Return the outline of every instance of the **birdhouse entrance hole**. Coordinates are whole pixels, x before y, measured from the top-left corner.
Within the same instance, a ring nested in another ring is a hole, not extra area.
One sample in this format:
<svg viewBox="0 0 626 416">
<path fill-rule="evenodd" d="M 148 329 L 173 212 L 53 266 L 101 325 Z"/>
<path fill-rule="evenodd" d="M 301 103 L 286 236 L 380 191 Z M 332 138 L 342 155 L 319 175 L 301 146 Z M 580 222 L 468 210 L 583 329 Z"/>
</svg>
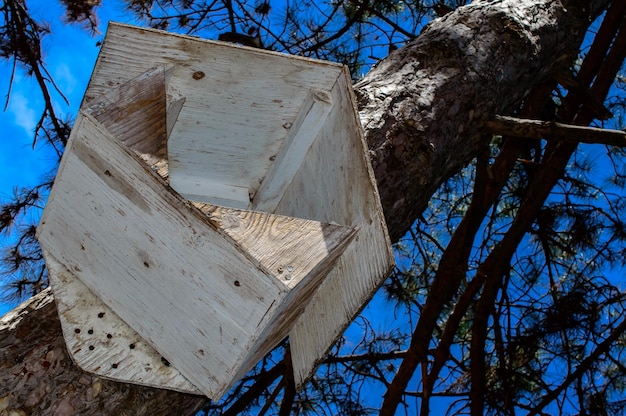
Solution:
<svg viewBox="0 0 626 416">
<path fill-rule="evenodd" d="M 78 366 L 107 378 L 205 395 L 217 400 L 281 340 L 289 336 L 295 381 L 301 384 L 393 266 L 393 259 L 346 69 L 339 65 L 111 23 L 38 230 L 68 349 Z"/>
</svg>

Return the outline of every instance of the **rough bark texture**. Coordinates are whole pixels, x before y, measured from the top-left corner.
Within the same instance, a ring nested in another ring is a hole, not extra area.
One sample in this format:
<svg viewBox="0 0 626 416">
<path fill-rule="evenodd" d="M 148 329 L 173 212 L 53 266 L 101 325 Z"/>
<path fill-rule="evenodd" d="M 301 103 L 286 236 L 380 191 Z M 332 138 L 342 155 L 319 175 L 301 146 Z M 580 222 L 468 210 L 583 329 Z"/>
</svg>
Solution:
<svg viewBox="0 0 626 416">
<path fill-rule="evenodd" d="M 74 366 L 66 350 L 54 300 L 51 291 L 47 289 L 10 312 L 0 322 L 0 415 L 20 416 L 33 415 L 53 415 L 58 416 L 87 415 L 175 415 L 192 414 L 205 403 L 204 397 L 190 395 L 104 380 L 83 372 Z"/>
<path fill-rule="evenodd" d="M 356 87 L 364 126 L 392 239 L 397 240 L 423 210 L 437 187 L 485 148 L 490 138 L 484 134 L 482 122 L 495 114 L 506 114 L 520 102 L 534 85 L 572 62 L 581 35 L 587 25 L 589 1 L 514 1 L 495 2 L 479 1 L 430 24 L 416 40 L 378 64 Z M 11 312 L 0 321 L 0 414 L 27 415 L 49 414 L 56 415 L 89 414 L 141 415 L 192 414 L 205 400 L 200 397 L 106 381 L 82 372 L 75 367 L 66 353 L 52 295 L 47 290 Z"/>
<path fill-rule="evenodd" d="M 434 21 L 425 28 L 419 37 L 378 64 L 356 87 L 362 120 L 392 241 L 397 240 L 424 209 L 437 187 L 485 148 L 491 138 L 485 132 L 483 121 L 497 114 L 507 114 L 520 103 L 533 86 L 573 62 L 588 14 L 579 8 L 551 0 L 538 1 L 507 1 L 497 2 L 479 1 Z"/>
</svg>

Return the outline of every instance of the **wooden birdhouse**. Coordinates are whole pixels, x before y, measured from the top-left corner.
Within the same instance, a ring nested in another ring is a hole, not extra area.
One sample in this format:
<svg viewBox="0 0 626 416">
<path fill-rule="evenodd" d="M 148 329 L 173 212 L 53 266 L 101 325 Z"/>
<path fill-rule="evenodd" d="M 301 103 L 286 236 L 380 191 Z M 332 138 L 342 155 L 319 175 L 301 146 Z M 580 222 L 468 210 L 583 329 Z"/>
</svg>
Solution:
<svg viewBox="0 0 626 416">
<path fill-rule="evenodd" d="M 355 105 L 349 74 L 341 65 L 111 23 L 94 70 L 38 230 L 69 352 L 79 367 L 110 379 L 203 394 L 216 400 L 285 337 L 289 337 L 295 380 L 301 384 L 393 267 L 393 257 Z"/>
</svg>

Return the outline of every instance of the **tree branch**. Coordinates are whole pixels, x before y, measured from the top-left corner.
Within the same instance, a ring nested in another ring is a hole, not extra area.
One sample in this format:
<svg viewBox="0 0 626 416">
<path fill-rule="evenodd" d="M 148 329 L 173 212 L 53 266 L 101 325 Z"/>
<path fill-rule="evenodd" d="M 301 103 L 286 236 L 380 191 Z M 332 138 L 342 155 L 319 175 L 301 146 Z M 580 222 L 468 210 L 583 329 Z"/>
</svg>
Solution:
<svg viewBox="0 0 626 416">
<path fill-rule="evenodd" d="M 278 415 L 281 416 L 289 416 L 292 410 L 296 393 L 296 387 L 293 373 L 292 360 L 289 343 L 285 348 L 285 353 L 284 360 L 286 367 L 283 377 L 284 383 L 283 382 L 284 392 Z"/>
<path fill-rule="evenodd" d="M 382 164 L 374 157 L 374 165 L 392 239 L 397 237 L 396 231 L 405 230 L 406 224 L 399 224 L 398 220 L 415 217 L 413 210 L 420 212 L 422 208 L 418 202 L 420 193 L 425 192 L 430 195 L 434 189 L 425 189 L 424 183 L 418 184 L 409 194 L 413 199 L 406 199 L 405 180 L 414 181 L 414 177 L 423 177 L 424 173 L 408 171 L 409 167 L 401 163 L 390 165 L 391 161 L 403 159 L 405 153 L 421 155 L 420 163 L 415 165 L 418 169 L 425 168 L 435 172 L 440 164 L 462 166 L 467 160 L 465 155 L 466 151 L 473 156 L 485 145 L 485 139 L 479 130 L 474 131 L 472 126 L 444 124 L 440 125 L 435 121 L 425 126 L 421 124 L 419 111 L 408 105 L 414 111 L 409 114 L 398 113 L 396 109 L 405 107 L 401 104 L 402 95 L 394 101 L 388 95 L 372 92 L 370 96 L 364 97 L 368 90 L 362 87 L 374 81 L 368 80 L 357 85 L 363 101 L 361 105 L 367 116 L 362 122 L 368 132 L 368 142 L 376 155 L 384 159 Z M 418 364 L 425 359 L 427 343 L 432 333 L 433 316 L 438 316 L 439 308 L 433 307 L 431 312 L 425 306 L 419 318 L 429 325 L 416 325 L 408 352 L 385 395 L 380 415 L 393 415 Z M 403 56 L 392 59 L 372 71 L 375 80 L 378 71 L 393 79 L 393 72 L 403 77 L 415 77 L 416 69 L 413 59 L 418 52 L 412 50 L 411 46 L 415 47 L 424 38 L 429 40 L 429 46 L 437 45 L 436 35 L 429 31 L 436 31 L 441 20 L 437 20 L 414 41 L 398 53 L 412 53 L 406 62 L 410 64 L 410 76 L 402 66 Z M 488 114 L 476 115 L 476 111 L 483 112 L 486 108 L 477 109 L 475 97 L 466 97 L 471 101 L 466 108 L 459 100 L 458 92 L 461 87 L 457 85 L 456 89 L 448 91 L 449 95 L 440 96 L 436 93 L 430 94 L 436 97 L 432 104 L 435 108 L 428 108 L 429 114 L 437 113 L 437 100 L 453 100 L 458 104 L 459 112 L 467 111 L 467 118 L 487 119 Z M 475 63 L 470 56 L 464 59 L 463 54 L 467 52 L 469 45 L 465 45 L 457 51 L 453 46 L 446 44 L 448 56 L 457 52 L 461 55 L 455 59 L 449 58 L 446 63 L 448 69 L 455 61 L 463 68 L 458 71 L 466 76 L 468 72 L 467 67 Z M 427 302 L 444 303 L 450 297 L 444 293 L 448 291 L 447 282 L 454 291 L 454 280 L 442 283 L 443 289 L 432 288 Z M 481 8 L 485 6 L 480 1 L 469 6 L 460 8 L 446 16 L 446 24 L 450 25 L 455 18 L 463 17 L 463 24 L 466 28 L 468 24 L 465 12 L 473 7 Z M 485 91 L 492 90 L 489 85 L 489 68 L 476 69 L 482 76 L 474 81 L 482 86 L 475 85 L 478 90 Z M 447 147 L 451 142 L 443 143 L 437 139 L 442 136 L 451 137 L 462 136 L 466 139 L 463 144 L 456 148 Z M 480 24 L 483 30 L 493 22 L 494 28 L 502 28 L 502 22 L 484 17 L 489 16 L 489 11 L 482 10 Z M 556 26 L 584 25 L 583 21 L 574 22 L 582 16 L 564 13 L 560 16 L 568 16 L 571 21 L 567 23 L 557 23 Z M 408 205 L 402 217 L 390 217 L 387 210 L 398 211 L 400 201 Z M 425 68 L 439 67 L 439 63 L 429 61 L 428 51 L 419 51 L 425 55 L 418 55 L 425 60 Z M 573 43 L 566 48 L 575 49 L 582 38 L 570 39 Z M 497 113 L 495 102 L 503 97 L 494 98 L 492 100 L 491 114 Z M 444 177 L 425 182 L 430 185 L 439 185 Z M 544 70 L 549 64 L 540 57 L 535 57 L 541 62 Z M 380 87 L 383 91 L 387 91 L 388 78 Z M 507 69 L 499 68 L 498 74 L 507 73 Z M 523 50 L 528 50 L 528 44 L 518 46 Z M 393 207 L 385 205 L 385 201 L 393 202 Z M 550 55 L 544 55 L 545 60 L 552 61 Z M 384 103 L 389 102 L 393 109 L 388 109 Z M 505 58 L 504 66 L 513 62 Z M 384 117 L 396 119 L 387 121 L 379 119 Z M 425 149 L 420 150 L 420 142 L 424 142 Z M 385 137 L 393 137 L 394 141 L 390 143 Z M 435 299 L 441 289 L 441 299 Z M 446 87 L 452 87 L 456 83 L 450 82 Z M 420 91 L 414 91 L 415 96 L 420 96 Z M 502 80 L 492 82 L 502 85 Z M 402 195 L 395 194 L 402 188 Z M 430 136 L 435 131 L 438 137 Z M 512 102 L 514 97 L 506 97 Z M 433 149 L 432 153 L 428 154 L 428 149 Z M 560 65 L 569 65 L 565 61 Z M 528 12 L 534 15 L 536 11 Z M 462 82 L 468 82 L 465 77 Z M 521 82 L 517 79 L 511 82 Z M 376 110 L 372 103 L 376 103 Z M 409 93 L 403 90 L 402 94 Z M 531 44 L 531 40 L 525 39 Z M 380 97 L 378 100 L 372 97 Z M 500 35 L 495 37 L 501 39 Z"/>
<path fill-rule="evenodd" d="M 255 381 L 253 385 L 246 390 L 223 414 L 225 416 L 232 415 L 234 416 L 240 414 L 257 398 L 278 378 L 285 374 L 286 368 L 285 361 L 283 360 L 267 371 L 261 373 Z"/>
<path fill-rule="evenodd" d="M 542 409 L 553 401 L 557 399 L 560 394 L 574 381 L 581 376 L 589 369 L 600 356 L 607 353 L 613 344 L 615 342 L 626 333 L 626 320 L 624 320 L 615 328 L 611 332 L 608 337 L 595 348 L 592 353 L 582 360 L 575 370 L 568 375 L 559 386 L 545 394 L 539 403 L 529 411 L 528 416 L 534 416 L 541 413 Z"/>
<path fill-rule="evenodd" d="M 341 356 L 329 356 L 324 359 L 323 363 L 327 364 L 338 363 L 343 363 L 361 361 L 379 361 L 401 359 L 405 357 L 407 352 L 405 351 L 389 351 L 391 352 L 377 353 L 369 353 L 357 355 Z"/>
<path fill-rule="evenodd" d="M 514 168 L 518 156 L 529 144 L 522 141 L 505 140 L 503 146 L 490 169 L 492 173 L 490 178 L 482 183 L 478 179 L 478 171 L 475 188 L 483 185 L 484 189 L 481 199 L 477 197 L 482 194 L 475 191 L 469 208 L 460 225 L 454 233 L 446 251 L 457 252 L 463 243 L 471 245 L 482 219 L 496 202 L 502 190 L 507 183 L 507 179 Z M 463 293 L 456 301 L 452 313 L 447 319 L 443 333 L 437 346 L 428 379 L 424 381 L 425 389 L 434 386 L 440 371 L 448 359 L 451 346 L 460 323 L 472 302 L 482 286 L 483 281 L 475 277 L 465 289 Z M 541 84 L 534 88 L 526 102 L 521 114 L 530 115 L 536 114 L 544 107 L 544 103 L 549 99 L 554 83 Z M 459 268 L 459 264 L 445 265 L 445 253 L 440 262 L 440 268 L 448 269 Z M 469 254 L 464 259 L 463 273 L 467 272 L 467 261 Z M 472 227 L 471 238 L 467 228 Z"/>
<path fill-rule="evenodd" d="M 525 198 L 510 228 L 502 240 L 498 243 L 485 262 L 480 266 L 476 276 L 486 276 L 485 285 L 477 306 L 472 327 L 472 342 L 470 354 L 472 362 L 471 375 L 470 408 L 473 415 L 483 414 L 484 400 L 484 382 L 485 378 L 484 345 L 479 345 L 479 341 L 483 340 L 487 333 L 487 319 L 492 310 L 498 292 L 502 284 L 502 278 L 521 239 L 543 205 L 553 187 L 562 176 L 570 158 L 577 146 L 576 142 L 558 142 L 552 146 L 540 172 L 529 187 Z M 621 31 L 598 72 L 598 79 L 601 75 L 613 80 L 620 66 L 616 62 L 622 62 L 626 54 L 623 45 L 626 35 L 625 31 Z M 599 99 L 608 93 L 608 84 L 597 83 L 592 86 L 591 92 L 595 98 Z M 580 123 L 589 123 L 591 115 L 583 113 L 572 113 L 565 116 Z M 580 102 L 581 97 L 571 94 L 568 98 L 566 108 L 577 108 L 576 101 Z M 591 77 L 583 81 L 591 82 Z"/>
<path fill-rule="evenodd" d="M 485 126 L 495 134 L 505 135 L 509 137 L 568 141 L 595 144 L 602 144 L 621 147 L 626 146 L 626 132 L 619 130 L 614 130 L 572 125 L 551 121 L 541 121 L 537 120 L 521 119 L 513 117 L 496 115 L 493 119 L 485 122 Z"/>
</svg>

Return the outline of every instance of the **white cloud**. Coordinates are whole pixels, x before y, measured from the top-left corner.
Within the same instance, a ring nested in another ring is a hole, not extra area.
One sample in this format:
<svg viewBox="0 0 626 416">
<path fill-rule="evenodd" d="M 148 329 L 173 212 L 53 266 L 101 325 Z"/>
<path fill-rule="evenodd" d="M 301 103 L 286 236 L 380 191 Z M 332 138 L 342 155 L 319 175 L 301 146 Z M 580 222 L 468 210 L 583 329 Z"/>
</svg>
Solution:
<svg viewBox="0 0 626 416">
<path fill-rule="evenodd" d="M 32 102 L 20 93 L 14 91 L 11 96 L 9 105 L 8 112 L 13 115 L 14 123 L 25 130 L 28 135 L 32 135 L 38 119 L 37 112 L 32 106 Z"/>
<path fill-rule="evenodd" d="M 56 83 L 66 96 L 72 94 L 77 85 L 77 81 L 70 68 L 66 63 L 58 63 L 54 70 L 54 79 Z"/>
</svg>

